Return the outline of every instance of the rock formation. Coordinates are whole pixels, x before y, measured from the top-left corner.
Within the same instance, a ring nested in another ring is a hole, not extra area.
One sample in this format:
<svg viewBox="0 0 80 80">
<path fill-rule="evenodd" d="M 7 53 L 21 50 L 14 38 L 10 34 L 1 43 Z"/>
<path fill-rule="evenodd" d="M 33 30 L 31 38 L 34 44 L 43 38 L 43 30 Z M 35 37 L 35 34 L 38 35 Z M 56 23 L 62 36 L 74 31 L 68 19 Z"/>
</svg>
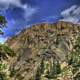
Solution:
<svg viewBox="0 0 80 80">
<path fill-rule="evenodd" d="M 13 49 L 16 54 L 16 56 L 12 58 L 10 62 L 10 66 L 9 70 L 11 71 L 10 75 L 12 80 L 80 80 L 80 25 L 75 24 L 67 22 L 60 21 L 53 24 L 41 23 L 43 24 L 36 24 L 29 28 L 22 31 L 17 35 L 13 37 L 8 39 L 6 42 L 6 44 L 7 44 Z"/>
</svg>

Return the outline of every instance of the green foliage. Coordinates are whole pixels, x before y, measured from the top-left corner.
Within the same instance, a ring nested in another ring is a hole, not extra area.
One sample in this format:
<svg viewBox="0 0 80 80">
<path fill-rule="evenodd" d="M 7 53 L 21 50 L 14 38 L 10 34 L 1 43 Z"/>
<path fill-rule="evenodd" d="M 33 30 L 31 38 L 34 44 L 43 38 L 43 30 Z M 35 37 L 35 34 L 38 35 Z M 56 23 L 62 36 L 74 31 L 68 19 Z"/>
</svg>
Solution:
<svg viewBox="0 0 80 80">
<path fill-rule="evenodd" d="M 7 68 L 7 64 L 4 63 L 4 60 L 8 59 L 8 57 L 13 57 L 14 55 L 14 51 L 8 46 L 4 44 L 0 44 L 0 80 L 10 80 L 8 79 L 9 75 L 6 74 L 8 73 L 6 73 L 8 69 Z"/>
<path fill-rule="evenodd" d="M 3 27 L 5 26 L 7 22 L 4 16 L 0 16 L 0 25 L 3 25 L 1 26 L 0 27 L 4 26 Z"/>
<path fill-rule="evenodd" d="M 6 44 L 0 44 L 0 60 L 1 58 L 6 59 L 7 57 L 8 56 L 14 57 L 12 56 L 14 56 L 14 52 L 10 47 L 5 45 Z"/>
<path fill-rule="evenodd" d="M 35 80 L 41 80 L 41 75 L 43 74 L 44 70 L 44 61 L 43 58 L 40 65 L 37 69 L 37 71 L 36 75 Z"/>
<path fill-rule="evenodd" d="M 0 80 L 7 80 L 5 74 L 4 73 L 0 73 Z"/>
<path fill-rule="evenodd" d="M 71 57 L 69 61 L 69 64 L 73 66 L 74 67 L 80 67 L 80 38 L 79 36 L 76 42 L 72 52 L 70 56 Z"/>
<path fill-rule="evenodd" d="M 74 80 L 80 80 L 80 73 L 78 73 L 74 78 Z"/>
<path fill-rule="evenodd" d="M 1 63 L 0 64 L 0 71 L 4 70 L 6 67 L 6 65 Z"/>
<path fill-rule="evenodd" d="M 1 62 L 0 65 L 0 80 L 7 80 L 6 73 L 4 72 L 6 69 L 6 65 Z"/>
<path fill-rule="evenodd" d="M 72 52 L 68 55 L 68 66 L 67 66 L 68 68 L 64 68 L 62 72 L 65 73 L 62 75 L 67 74 L 68 72 L 71 71 L 74 77 L 73 78 L 72 80 L 80 80 L 80 37 L 77 38 L 76 42 L 75 42 L 75 45 L 73 46 Z M 70 69 L 70 70 L 69 69 Z M 69 71 L 68 70 L 69 70 Z"/>
<path fill-rule="evenodd" d="M 69 78 L 68 77 L 72 79 L 70 80 L 80 80 L 80 72 L 78 73 L 77 73 L 80 69 L 80 37 L 78 37 L 76 41 L 74 46 L 73 47 L 72 52 L 71 50 L 70 54 L 66 53 L 68 54 L 66 58 L 67 60 L 66 59 L 66 64 L 64 68 L 61 68 L 61 65 L 58 60 L 54 60 L 54 58 L 52 62 L 54 62 L 49 64 L 49 65 L 44 63 L 47 62 L 45 60 L 43 61 L 42 62 L 40 66 L 39 66 L 37 70 L 37 73 L 36 78 L 37 76 L 36 80 L 45 80 L 45 78 L 49 79 L 50 80 L 57 80 L 58 77 L 60 77 L 64 79 L 65 80 L 65 78 Z M 46 73 L 44 72 L 47 71 Z M 48 52 L 47 54 L 49 54 Z M 40 67 L 41 66 L 43 67 Z M 51 70 L 48 70 L 49 69 Z"/>
<path fill-rule="evenodd" d="M 57 77 L 57 75 L 61 73 L 61 68 L 59 62 L 53 62 L 52 71 L 51 71 L 49 75 L 48 73 L 48 78 L 51 79 L 53 79 Z"/>
<path fill-rule="evenodd" d="M 7 21 L 6 21 L 5 17 L 0 15 L 0 34 L 4 34 L 3 33 L 2 29 L 6 26 Z"/>
</svg>

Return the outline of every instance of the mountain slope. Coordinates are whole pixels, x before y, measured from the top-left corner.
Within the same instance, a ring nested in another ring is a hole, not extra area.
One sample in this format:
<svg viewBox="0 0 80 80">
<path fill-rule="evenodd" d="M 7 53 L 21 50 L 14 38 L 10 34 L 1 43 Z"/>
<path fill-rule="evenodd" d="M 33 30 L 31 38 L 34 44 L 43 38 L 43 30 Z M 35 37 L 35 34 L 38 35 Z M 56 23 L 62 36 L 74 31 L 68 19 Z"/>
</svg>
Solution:
<svg viewBox="0 0 80 80">
<path fill-rule="evenodd" d="M 59 22 L 52 24 L 38 24 L 34 25 L 31 27 L 27 29 L 25 29 L 20 33 L 12 38 L 9 39 L 5 42 L 15 51 L 16 55 L 11 61 L 10 64 L 11 65 L 10 68 L 12 80 L 79 80 L 80 78 L 80 71 L 79 73 L 80 67 L 80 48 L 80 25 L 59 21 L 61 22 Z"/>
</svg>

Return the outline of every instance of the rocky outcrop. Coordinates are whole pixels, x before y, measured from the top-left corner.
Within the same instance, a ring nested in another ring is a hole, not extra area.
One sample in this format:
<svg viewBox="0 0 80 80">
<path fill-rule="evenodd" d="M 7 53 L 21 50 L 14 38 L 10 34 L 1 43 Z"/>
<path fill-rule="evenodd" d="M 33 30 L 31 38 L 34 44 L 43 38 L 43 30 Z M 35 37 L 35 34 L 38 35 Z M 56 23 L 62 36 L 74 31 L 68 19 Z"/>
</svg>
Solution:
<svg viewBox="0 0 80 80">
<path fill-rule="evenodd" d="M 67 22 L 63 22 L 62 21 L 52 24 L 38 24 L 34 25 L 31 27 L 27 29 L 25 29 L 17 35 L 7 40 L 6 43 L 15 51 L 16 55 L 11 61 L 10 64 L 11 65 L 10 68 L 12 80 L 79 80 L 80 78 L 80 64 L 79 66 L 80 60 L 80 53 L 79 55 L 80 44 L 79 39 L 80 41 L 80 26 L 76 24 L 74 24 Z M 77 76 L 79 77 L 76 77 Z"/>
</svg>

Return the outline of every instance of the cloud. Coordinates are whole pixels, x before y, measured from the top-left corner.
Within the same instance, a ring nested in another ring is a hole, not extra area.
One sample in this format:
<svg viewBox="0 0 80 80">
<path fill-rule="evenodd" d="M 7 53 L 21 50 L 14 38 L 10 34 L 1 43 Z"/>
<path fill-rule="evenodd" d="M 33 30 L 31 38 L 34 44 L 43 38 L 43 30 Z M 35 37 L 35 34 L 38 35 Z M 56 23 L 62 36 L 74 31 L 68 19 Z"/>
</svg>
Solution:
<svg viewBox="0 0 80 80">
<path fill-rule="evenodd" d="M 61 16 L 64 17 L 60 20 L 63 21 L 64 21 L 76 23 L 80 23 L 80 6 L 74 5 L 70 7 L 71 8 L 65 9 L 65 10 L 61 12 Z"/>
<path fill-rule="evenodd" d="M 29 18 L 33 16 L 32 15 L 36 13 L 38 10 L 38 8 L 36 8 L 26 5 L 23 6 L 24 11 L 24 15 L 23 13 L 24 19 L 29 20 L 31 19 Z"/>
<path fill-rule="evenodd" d="M 0 11 L 4 11 L 13 6 L 23 9 L 25 12 L 24 11 L 24 16 L 27 16 L 25 15 L 29 16 L 33 14 L 34 12 L 35 14 L 36 9 L 32 7 L 26 3 L 27 4 L 23 4 L 22 5 L 21 0 L 0 0 Z"/>
<path fill-rule="evenodd" d="M 37 12 L 38 8 L 33 7 L 30 5 L 26 3 L 24 4 L 22 4 L 21 0 L 0 0 L 0 9 L 2 12 L 5 11 L 4 15 L 8 14 L 7 18 L 9 18 L 8 23 L 11 23 L 16 27 L 16 24 L 18 27 L 21 21 L 21 24 L 24 24 L 24 22 L 27 26 L 27 23 L 36 12 Z M 15 7 L 15 8 L 14 9 L 14 7 Z M 7 10 L 7 11 L 6 12 L 6 10 Z M 15 24 L 13 24 L 13 23 L 14 23 Z"/>
<path fill-rule="evenodd" d="M 24 8 L 24 5 L 21 4 L 20 0 L 0 0 L 0 6 L 2 9 L 6 9 L 11 5 L 15 5 L 13 6 Z"/>
<path fill-rule="evenodd" d="M 29 4 L 25 3 L 26 4 L 22 4 L 21 0 L 0 0 L 0 12 L 1 10 L 0 15 L 2 11 L 3 16 L 4 14 L 6 18 L 7 16 L 7 22 L 8 20 L 7 26 L 9 26 L 2 31 L 4 31 L 4 35 L 2 36 L 0 36 L 0 42 L 4 42 L 7 38 L 15 35 L 20 31 L 26 27 L 27 27 L 28 20 L 29 21 L 30 21 L 33 15 L 36 13 L 37 9 L 38 8 L 33 7 Z"/>
</svg>

